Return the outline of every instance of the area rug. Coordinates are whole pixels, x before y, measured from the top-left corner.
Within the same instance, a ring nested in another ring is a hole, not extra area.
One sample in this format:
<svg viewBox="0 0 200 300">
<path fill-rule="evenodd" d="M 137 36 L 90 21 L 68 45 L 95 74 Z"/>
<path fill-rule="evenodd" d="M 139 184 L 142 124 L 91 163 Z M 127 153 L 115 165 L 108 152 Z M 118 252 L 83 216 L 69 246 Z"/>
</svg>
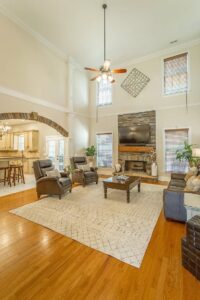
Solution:
<svg viewBox="0 0 200 300">
<path fill-rule="evenodd" d="M 93 184 L 89 185 L 84 188 L 80 187 L 74 188 L 72 193 L 66 195 L 61 201 L 56 197 L 49 197 L 44 199 L 15 209 L 10 212 L 51 229 L 92 248 L 107 254 L 133 266 L 139 268 L 140 266 L 155 226 L 162 208 L 162 194 L 163 186 L 159 186 L 147 184 L 142 184 L 140 194 L 135 187 L 131 192 L 130 203 L 126 203 L 126 193 L 123 191 L 108 189 L 108 198 L 104 200 L 102 181 L 97 185 Z"/>
<path fill-rule="evenodd" d="M 30 174 L 25 174 L 25 184 L 20 182 L 19 183 L 17 182 L 15 186 L 12 184 L 11 188 L 7 183 L 4 187 L 3 182 L 0 186 L 0 197 L 1 197 L 15 193 L 20 192 L 22 192 L 26 190 L 31 189 L 36 187 L 36 183 L 34 175 Z"/>
</svg>

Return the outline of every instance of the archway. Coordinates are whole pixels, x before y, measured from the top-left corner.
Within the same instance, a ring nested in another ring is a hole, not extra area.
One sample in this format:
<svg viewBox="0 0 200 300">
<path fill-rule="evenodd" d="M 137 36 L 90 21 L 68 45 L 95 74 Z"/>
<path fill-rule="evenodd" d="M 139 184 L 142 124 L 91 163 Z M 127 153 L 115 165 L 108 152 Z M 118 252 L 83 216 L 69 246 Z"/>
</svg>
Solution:
<svg viewBox="0 0 200 300">
<path fill-rule="evenodd" d="M 0 113 L 0 120 L 1 120 L 20 119 L 25 120 L 37 121 L 47 125 L 53 128 L 63 136 L 66 137 L 68 137 L 68 133 L 65 129 L 55 122 L 45 117 L 39 115 L 38 113 L 34 112 L 28 113 L 16 112 L 12 112 L 10 113 Z"/>
</svg>

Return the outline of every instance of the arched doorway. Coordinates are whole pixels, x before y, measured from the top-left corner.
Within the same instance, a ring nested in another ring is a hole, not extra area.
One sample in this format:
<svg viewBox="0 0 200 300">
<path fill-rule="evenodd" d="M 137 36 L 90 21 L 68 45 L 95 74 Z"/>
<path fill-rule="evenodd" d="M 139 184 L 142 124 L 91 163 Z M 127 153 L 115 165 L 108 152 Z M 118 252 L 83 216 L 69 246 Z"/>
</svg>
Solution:
<svg viewBox="0 0 200 300">
<path fill-rule="evenodd" d="M 11 160 L 13 158 L 10 156 L 23 157 L 25 171 L 27 174 L 32 173 L 32 162 L 37 159 L 44 159 L 48 158 L 52 159 L 55 166 L 59 168 L 69 165 L 68 136 L 68 132 L 61 126 L 52 120 L 42 116 L 35 112 L 28 113 L 18 112 L 12 112 L 10 113 L 0 113 L 0 123 L 4 123 L 1 125 L 7 125 L 10 127 L 10 131 L 5 135 L 4 133 L 4 140 L 0 141 L 0 161 L 4 160 L 5 155 L 7 160 Z M 51 156 L 53 152 L 55 155 L 55 157 Z M 51 149 L 54 145 L 55 149 Z M 51 144 L 48 142 L 51 141 Z"/>
<path fill-rule="evenodd" d="M 68 137 L 68 133 L 65 129 L 55 122 L 45 117 L 39 115 L 38 113 L 34 112 L 28 113 L 16 112 L 12 112 L 10 113 L 0 113 L 0 119 L 1 121 L 5 120 L 14 119 L 20 119 L 24 120 L 37 121 L 47 125 L 53 128 L 63 136 L 66 137 Z"/>
</svg>

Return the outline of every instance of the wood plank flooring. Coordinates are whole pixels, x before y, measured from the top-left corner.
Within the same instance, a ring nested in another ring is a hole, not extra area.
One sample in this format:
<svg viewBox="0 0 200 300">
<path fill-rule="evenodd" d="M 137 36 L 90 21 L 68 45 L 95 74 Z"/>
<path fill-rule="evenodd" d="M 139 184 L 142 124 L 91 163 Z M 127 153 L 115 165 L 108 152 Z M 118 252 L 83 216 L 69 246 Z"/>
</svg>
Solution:
<svg viewBox="0 0 200 300">
<path fill-rule="evenodd" d="M 200 299 L 200 283 L 187 271 L 181 265 L 181 256 L 180 239 L 185 233 L 185 225 L 178 223 L 166 221 L 161 213 L 150 243 L 140 269 L 134 268 L 107 255 L 92 249 L 41 226 L 9 213 L 9 210 L 36 200 L 36 191 L 33 189 L 26 191 L 0 198 L 0 299 L 75 299 L 79 300 L 86 299 L 120 300 L 125 299 L 145 299 L 196 300 Z"/>
</svg>

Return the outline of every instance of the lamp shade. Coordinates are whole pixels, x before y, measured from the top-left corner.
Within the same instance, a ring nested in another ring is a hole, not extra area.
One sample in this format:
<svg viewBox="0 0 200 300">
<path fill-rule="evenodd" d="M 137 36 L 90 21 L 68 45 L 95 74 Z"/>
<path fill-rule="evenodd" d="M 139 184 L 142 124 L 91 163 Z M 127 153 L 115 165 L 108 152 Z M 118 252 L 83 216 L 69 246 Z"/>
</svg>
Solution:
<svg viewBox="0 0 200 300">
<path fill-rule="evenodd" d="M 194 157 L 200 157 L 200 148 L 194 148 L 192 151 L 193 158 Z"/>
</svg>

